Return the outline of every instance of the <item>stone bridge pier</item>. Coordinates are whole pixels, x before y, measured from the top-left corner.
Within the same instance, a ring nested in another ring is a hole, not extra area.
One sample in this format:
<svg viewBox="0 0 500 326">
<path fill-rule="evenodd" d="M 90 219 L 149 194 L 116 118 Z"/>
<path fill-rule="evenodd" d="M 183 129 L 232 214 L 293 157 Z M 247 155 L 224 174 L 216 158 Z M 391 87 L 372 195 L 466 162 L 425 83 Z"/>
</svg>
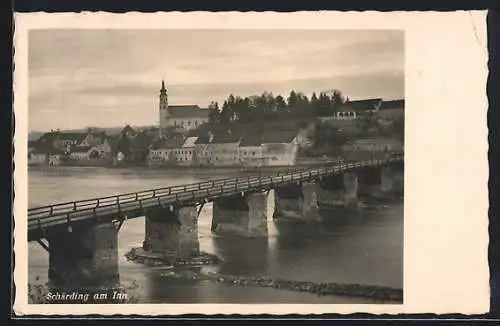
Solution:
<svg viewBox="0 0 500 326">
<path fill-rule="evenodd" d="M 303 183 L 301 184 L 294 184 L 281 187 L 274 190 L 274 200 L 275 204 L 273 218 L 279 221 L 283 220 L 294 221 L 299 221 L 308 220 L 314 217 L 318 207 L 317 200 L 316 187 L 316 183 Z"/>
<path fill-rule="evenodd" d="M 358 191 L 358 178 L 357 174 L 351 172 L 347 172 L 341 174 L 323 178 L 318 181 L 317 186 L 317 200 L 319 208 L 352 208 L 357 207 L 358 201 L 357 195 Z"/>
<path fill-rule="evenodd" d="M 56 232 L 47 235 L 49 255 L 49 270 L 48 275 L 51 282 L 57 286 L 66 287 L 114 285 L 119 284 L 118 261 L 118 227 L 111 222 L 108 223 L 98 224 L 79 228 L 75 230 L 65 228 Z"/>
<path fill-rule="evenodd" d="M 211 231 L 217 234 L 221 234 L 235 235 L 247 237 L 262 236 L 267 236 L 268 231 L 267 226 L 267 192 L 250 192 L 219 198 L 213 201 L 213 214 Z"/>
<path fill-rule="evenodd" d="M 360 195 L 381 199 L 390 197 L 393 192 L 402 184 L 402 178 L 403 174 L 398 172 L 394 167 L 388 166 L 383 166 L 379 167 L 367 168 L 359 171 L 360 183 Z"/>
<path fill-rule="evenodd" d="M 159 255 L 164 259 L 171 262 L 197 256 L 200 254 L 198 235 L 198 212 L 196 206 L 158 208 L 152 209 L 146 214 L 145 229 L 145 239 L 143 243 L 144 252 Z"/>
</svg>

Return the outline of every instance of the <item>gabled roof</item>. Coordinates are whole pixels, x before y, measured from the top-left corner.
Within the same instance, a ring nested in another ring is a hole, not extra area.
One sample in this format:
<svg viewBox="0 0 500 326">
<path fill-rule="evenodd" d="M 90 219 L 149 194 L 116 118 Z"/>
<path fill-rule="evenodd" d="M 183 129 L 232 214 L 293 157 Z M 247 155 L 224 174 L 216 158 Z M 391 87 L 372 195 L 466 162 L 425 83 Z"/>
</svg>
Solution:
<svg viewBox="0 0 500 326">
<path fill-rule="evenodd" d="M 204 134 L 197 138 L 197 141 L 196 139 L 195 144 L 208 144 L 212 143 L 210 141 L 210 137 L 208 135 Z"/>
<path fill-rule="evenodd" d="M 157 140 L 152 144 L 151 149 L 155 150 L 162 149 L 176 149 L 181 148 L 183 143 L 183 139 L 179 137 L 173 137 L 169 138 L 161 138 Z"/>
<path fill-rule="evenodd" d="M 188 137 L 185 141 L 183 145 L 181 146 L 184 148 L 188 148 L 196 146 L 195 145 L 196 140 L 197 142 L 198 137 Z"/>
<path fill-rule="evenodd" d="M 86 139 L 87 135 L 86 133 L 76 133 L 70 132 L 72 133 L 59 133 L 59 140 L 63 141 L 66 140 L 81 142 Z"/>
<path fill-rule="evenodd" d="M 244 134 L 239 145 L 239 147 L 255 146 L 260 146 L 262 142 L 262 133 L 258 131 L 254 132 L 250 131 L 248 131 L 244 133 Z"/>
<path fill-rule="evenodd" d="M 207 119 L 209 110 L 200 108 L 198 105 L 168 105 L 168 111 L 171 117 L 175 119 L 175 118 L 179 119 L 184 118 L 192 118 Z"/>
<path fill-rule="evenodd" d="M 38 141 L 34 144 L 33 153 L 36 154 L 48 154 L 55 151 L 56 150 L 52 144 L 52 142 L 46 141 Z"/>
<path fill-rule="evenodd" d="M 224 132 L 216 133 L 212 142 L 213 143 L 219 144 L 228 143 L 237 143 L 240 141 L 241 137 L 241 132 L 239 132 L 235 131 L 235 132 L 228 133 Z"/>
<path fill-rule="evenodd" d="M 383 102 L 381 98 L 377 98 L 375 99 L 370 99 L 362 100 L 350 101 L 343 104 L 339 109 L 339 111 L 363 111 L 372 110 L 378 105 Z"/>
<path fill-rule="evenodd" d="M 92 147 L 93 146 L 78 146 L 72 145 L 70 148 L 70 152 L 73 153 L 85 153 L 89 151 Z"/>
<path fill-rule="evenodd" d="M 291 129 L 290 130 L 264 131 L 261 137 L 261 141 L 263 144 L 270 143 L 290 143 L 297 136 L 297 132 L 295 130 Z"/>
<path fill-rule="evenodd" d="M 48 132 L 44 134 L 36 141 L 40 142 L 44 142 L 51 143 L 58 137 L 56 136 L 60 133 L 54 132 Z"/>
<path fill-rule="evenodd" d="M 404 99 L 401 99 L 397 100 L 383 101 L 381 106 L 380 109 L 380 110 L 393 109 L 404 109 L 405 105 L 405 101 Z"/>
</svg>

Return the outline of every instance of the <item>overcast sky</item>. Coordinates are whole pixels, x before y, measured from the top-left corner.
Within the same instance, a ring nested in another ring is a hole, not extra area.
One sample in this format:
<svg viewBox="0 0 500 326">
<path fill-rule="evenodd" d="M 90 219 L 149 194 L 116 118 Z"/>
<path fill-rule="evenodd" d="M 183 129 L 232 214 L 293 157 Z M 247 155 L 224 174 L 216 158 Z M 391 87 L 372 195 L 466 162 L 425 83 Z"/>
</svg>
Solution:
<svg viewBox="0 0 500 326">
<path fill-rule="evenodd" d="M 161 79 L 165 79 L 171 104 L 196 104 L 205 108 L 212 99 L 221 102 L 231 93 L 242 96 L 254 95 L 267 91 L 286 96 L 291 89 L 302 91 L 309 96 L 314 91 L 318 92 L 335 88 L 340 90 L 351 99 L 378 97 L 392 99 L 404 97 L 404 33 L 396 31 L 302 30 L 38 30 L 29 32 L 29 131 L 44 131 L 53 128 L 69 129 L 89 126 L 118 127 L 128 123 L 134 125 L 150 125 L 158 123 L 158 97 Z"/>
</svg>

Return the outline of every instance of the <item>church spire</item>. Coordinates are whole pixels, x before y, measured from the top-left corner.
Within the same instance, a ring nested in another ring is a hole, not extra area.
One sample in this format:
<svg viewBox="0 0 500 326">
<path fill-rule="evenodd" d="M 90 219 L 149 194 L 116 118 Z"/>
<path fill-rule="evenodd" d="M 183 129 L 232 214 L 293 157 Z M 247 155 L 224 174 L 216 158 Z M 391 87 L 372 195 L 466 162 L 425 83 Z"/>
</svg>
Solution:
<svg viewBox="0 0 500 326">
<path fill-rule="evenodd" d="M 161 90 L 160 90 L 162 94 L 166 93 L 165 83 L 163 79 L 162 78 L 162 83 Z"/>
</svg>

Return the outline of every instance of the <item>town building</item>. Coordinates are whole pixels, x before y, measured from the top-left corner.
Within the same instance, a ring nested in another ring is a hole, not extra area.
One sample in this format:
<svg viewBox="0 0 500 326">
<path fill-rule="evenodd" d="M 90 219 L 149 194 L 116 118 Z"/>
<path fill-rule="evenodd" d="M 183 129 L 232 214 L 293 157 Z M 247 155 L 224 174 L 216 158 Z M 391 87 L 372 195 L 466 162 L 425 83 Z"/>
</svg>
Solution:
<svg viewBox="0 0 500 326">
<path fill-rule="evenodd" d="M 182 138 L 178 137 L 174 137 L 170 138 L 163 137 L 153 142 L 149 150 L 148 157 L 148 165 L 152 166 L 171 165 L 177 165 L 180 157 L 180 153 L 184 142 Z"/>
<path fill-rule="evenodd" d="M 264 131 L 261 136 L 262 150 L 262 159 L 263 165 L 270 166 L 286 166 L 293 165 L 296 163 L 299 147 L 296 130 L 292 129 L 288 130 Z"/>
<path fill-rule="evenodd" d="M 47 163 L 48 158 L 48 154 L 44 151 L 40 151 L 40 150 L 35 149 L 30 153 L 28 153 L 28 165 L 38 165 Z"/>
<path fill-rule="evenodd" d="M 162 86 L 160 90 L 159 103 L 160 133 L 161 134 L 166 128 L 177 128 L 185 130 L 190 130 L 195 129 L 203 124 L 208 122 L 208 109 L 201 108 L 197 105 L 170 105 L 168 101 L 168 94 L 163 79 L 162 81 Z"/>
<path fill-rule="evenodd" d="M 249 131 L 245 132 L 239 144 L 238 153 L 238 161 L 239 165 L 244 166 L 260 167 L 264 164 L 264 160 L 262 151 L 261 132 L 253 132 Z"/>
<path fill-rule="evenodd" d="M 332 120 L 355 120 L 363 117 L 369 115 L 367 114 L 378 112 L 382 104 L 382 99 L 379 98 L 375 99 L 359 100 L 353 101 L 349 101 L 340 106 L 338 110 L 330 117 L 320 117 L 319 119 L 323 121 Z"/>
<path fill-rule="evenodd" d="M 214 136 L 211 132 L 206 134 L 202 135 L 195 141 L 195 152 L 194 161 L 196 165 L 204 166 L 211 165 L 213 151 L 215 145 L 211 142 L 213 142 Z"/>
<path fill-rule="evenodd" d="M 212 147 L 211 156 L 209 160 L 209 164 L 216 166 L 234 166 L 238 164 L 239 156 L 239 145 L 241 137 L 241 132 L 222 132 L 215 134 L 212 143 Z"/>
<path fill-rule="evenodd" d="M 59 165 L 64 155 L 63 151 L 54 148 L 52 143 L 45 138 L 44 141 L 37 140 L 28 145 L 32 147 L 28 152 L 28 165 Z"/>
<path fill-rule="evenodd" d="M 177 160 L 179 165 L 190 166 L 188 165 L 193 165 L 195 161 L 195 148 L 198 137 L 187 137 L 182 145 L 181 149 L 180 147 L 180 152 L 177 156 Z"/>
</svg>

